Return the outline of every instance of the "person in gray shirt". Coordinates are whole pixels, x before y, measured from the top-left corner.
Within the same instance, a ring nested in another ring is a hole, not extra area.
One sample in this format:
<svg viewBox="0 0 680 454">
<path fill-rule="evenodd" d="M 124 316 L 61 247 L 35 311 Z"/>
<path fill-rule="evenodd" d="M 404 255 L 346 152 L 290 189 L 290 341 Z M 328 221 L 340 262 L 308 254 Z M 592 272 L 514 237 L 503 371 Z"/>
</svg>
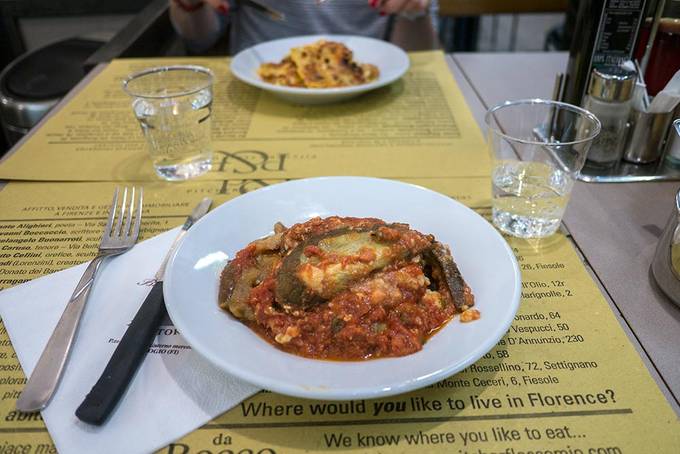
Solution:
<svg viewBox="0 0 680 454">
<path fill-rule="evenodd" d="M 360 35 L 389 40 L 407 50 L 432 49 L 438 47 L 433 24 L 437 9 L 437 2 L 432 0 L 327 0 L 321 2 L 317 0 L 256 0 L 261 4 L 285 14 L 285 21 L 276 21 L 263 13 L 233 0 L 170 0 L 170 18 L 177 32 L 185 41 L 189 49 L 195 52 L 201 52 L 214 46 L 224 33 L 225 29 L 229 28 L 229 53 L 233 54 L 260 42 L 292 36 L 324 33 Z"/>
</svg>

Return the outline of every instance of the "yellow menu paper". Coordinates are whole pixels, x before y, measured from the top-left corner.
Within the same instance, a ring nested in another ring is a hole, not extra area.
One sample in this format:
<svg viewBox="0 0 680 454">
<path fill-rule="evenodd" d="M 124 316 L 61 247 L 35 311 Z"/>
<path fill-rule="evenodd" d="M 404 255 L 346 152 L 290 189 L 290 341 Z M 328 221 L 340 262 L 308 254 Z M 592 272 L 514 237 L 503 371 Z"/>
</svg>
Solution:
<svg viewBox="0 0 680 454">
<path fill-rule="evenodd" d="M 79 182 L 65 183 L 50 182 L 46 183 L 10 182 L 0 193 L 0 204 L 3 208 L 0 213 L 0 290 L 82 263 L 94 257 L 108 213 L 114 188 L 120 184 L 110 182 L 90 183 Z M 144 184 L 144 210 L 140 241 L 156 235 L 182 224 L 195 205 L 204 197 L 212 197 L 215 206 L 244 193 L 284 181 L 256 179 L 175 183 L 151 182 Z M 402 181 L 429 187 L 445 193 L 471 207 L 481 207 L 488 205 L 489 189 L 486 179 L 469 178 L 453 180 L 442 178 L 425 179 L 409 178 Z"/>
<path fill-rule="evenodd" d="M 489 174 L 489 161 L 483 139 L 441 52 L 410 53 L 411 67 L 402 80 L 347 102 L 318 106 L 293 105 L 235 79 L 230 73 L 228 58 L 121 59 L 113 61 L 23 145 L 0 165 L 0 179 L 90 181 L 156 181 L 142 133 L 131 109 L 131 100 L 121 89 L 121 81 L 132 72 L 152 66 L 187 63 L 208 66 L 216 75 L 212 115 L 214 170 L 203 179 L 248 178 L 294 178 L 325 175 L 359 175 L 393 177 L 485 176 Z"/>
<path fill-rule="evenodd" d="M 509 240 L 522 270 L 523 286 L 521 307 L 507 335 L 479 361 L 458 374 L 422 390 L 383 399 L 328 402 L 290 398 L 264 391 L 160 451 L 167 454 L 250 453 L 266 454 L 315 451 L 387 453 L 391 452 L 477 454 L 564 454 L 675 453 L 680 445 L 680 424 L 567 239 L 559 233 L 543 241 Z M 0 288 L 87 260 L 94 255 L 114 183 L 11 183 L 0 192 L 0 256 Z M 219 204 L 239 194 L 280 180 L 252 180 L 197 181 L 182 184 L 150 183 L 145 185 L 146 206 L 142 234 L 145 238 L 180 224 L 200 197 L 211 196 Z M 0 452 L 46 453 L 55 451 L 39 415 L 24 415 L 14 412 L 15 401 L 26 381 L 3 327 L 0 323 L 0 443 Z M 458 199 L 483 214 L 489 214 L 489 178 L 444 179 L 411 179 L 406 181 L 424 185 Z"/>
</svg>

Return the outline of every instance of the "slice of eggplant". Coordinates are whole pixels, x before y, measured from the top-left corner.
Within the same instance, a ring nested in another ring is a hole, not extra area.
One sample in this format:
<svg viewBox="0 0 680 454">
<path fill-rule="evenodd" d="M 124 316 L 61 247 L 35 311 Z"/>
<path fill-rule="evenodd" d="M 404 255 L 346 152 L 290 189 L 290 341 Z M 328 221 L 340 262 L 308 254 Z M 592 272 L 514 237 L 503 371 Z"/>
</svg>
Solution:
<svg viewBox="0 0 680 454">
<path fill-rule="evenodd" d="M 462 277 L 458 268 L 452 257 L 449 248 L 441 243 L 437 242 L 433 242 L 432 247 L 423 252 L 423 258 L 426 264 L 430 266 L 431 270 L 431 277 L 435 282 L 437 289 L 440 293 L 444 290 L 449 293 L 453 302 L 457 309 L 461 310 L 465 306 L 470 304 L 466 296 L 466 284 Z"/>
<path fill-rule="evenodd" d="M 401 225 L 390 226 L 381 225 L 365 228 L 342 228 L 314 236 L 296 246 L 283 260 L 276 277 L 276 301 L 287 310 L 298 307 L 307 308 L 330 299 L 373 272 L 383 268 L 396 261 L 407 259 L 419 253 L 431 243 L 431 239 Z M 340 258 L 347 257 L 355 257 L 362 254 L 362 249 L 367 255 L 366 259 L 323 270 L 313 267 L 318 259 L 313 253 L 308 257 L 304 252 L 311 247 L 318 248 L 323 255 L 331 254 Z M 399 242 L 401 235 L 411 235 L 410 241 Z"/>
<path fill-rule="evenodd" d="M 269 275 L 280 259 L 277 254 L 260 254 L 255 257 L 249 265 L 240 267 L 235 266 L 233 261 L 228 263 L 221 275 L 220 283 L 219 304 L 222 309 L 227 309 L 236 317 L 240 319 L 250 320 L 254 320 L 254 313 L 252 307 L 248 304 L 250 297 L 250 291 Z"/>
</svg>

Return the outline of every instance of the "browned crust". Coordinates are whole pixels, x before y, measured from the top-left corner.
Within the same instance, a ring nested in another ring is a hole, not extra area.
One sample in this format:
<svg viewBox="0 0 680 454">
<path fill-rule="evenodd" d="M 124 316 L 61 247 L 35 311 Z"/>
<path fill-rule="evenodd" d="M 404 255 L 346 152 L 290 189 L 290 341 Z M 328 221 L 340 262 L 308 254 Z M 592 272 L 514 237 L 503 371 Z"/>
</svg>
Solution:
<svg viewBox="0 0 680 454">
<path fill-rule="evenodd" d="M 258 70 L 259 76 L 266 82 L 278 85 L 313 88 L 325 88 L 349 86 L 364 84 L 379 78 L 379 69 L 374 65 L 366 63 L 358 64 L 353 59 L 352 51 L 341 43 L 330 41 L 321 40 L 312 44 L 291 49 L 290 53 L 279 63 L 263 63 Z"/>
</svg>

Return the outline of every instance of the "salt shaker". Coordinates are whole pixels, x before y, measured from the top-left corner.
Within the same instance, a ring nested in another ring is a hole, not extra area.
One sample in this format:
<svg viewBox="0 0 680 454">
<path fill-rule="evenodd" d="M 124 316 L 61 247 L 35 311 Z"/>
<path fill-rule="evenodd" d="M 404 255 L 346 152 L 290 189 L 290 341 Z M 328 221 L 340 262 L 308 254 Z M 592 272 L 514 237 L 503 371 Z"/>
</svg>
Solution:
<svg viewBox="0 0 680 454">
<path fill-rule="evenodd" d="M 588 93 L 584 101 L 584 108 L 593 113 L 600 121 L 602 125 L 601 132 L 592 144 L 587 159 L 591 165 L 602 167 L 612 167 L 622 158 L 626 127 L 631 108 L 631 100 L 635 83 L 636 75 L 635 71 L 616 66 L 595 67 L 591 76 Z"/>
</svg>

